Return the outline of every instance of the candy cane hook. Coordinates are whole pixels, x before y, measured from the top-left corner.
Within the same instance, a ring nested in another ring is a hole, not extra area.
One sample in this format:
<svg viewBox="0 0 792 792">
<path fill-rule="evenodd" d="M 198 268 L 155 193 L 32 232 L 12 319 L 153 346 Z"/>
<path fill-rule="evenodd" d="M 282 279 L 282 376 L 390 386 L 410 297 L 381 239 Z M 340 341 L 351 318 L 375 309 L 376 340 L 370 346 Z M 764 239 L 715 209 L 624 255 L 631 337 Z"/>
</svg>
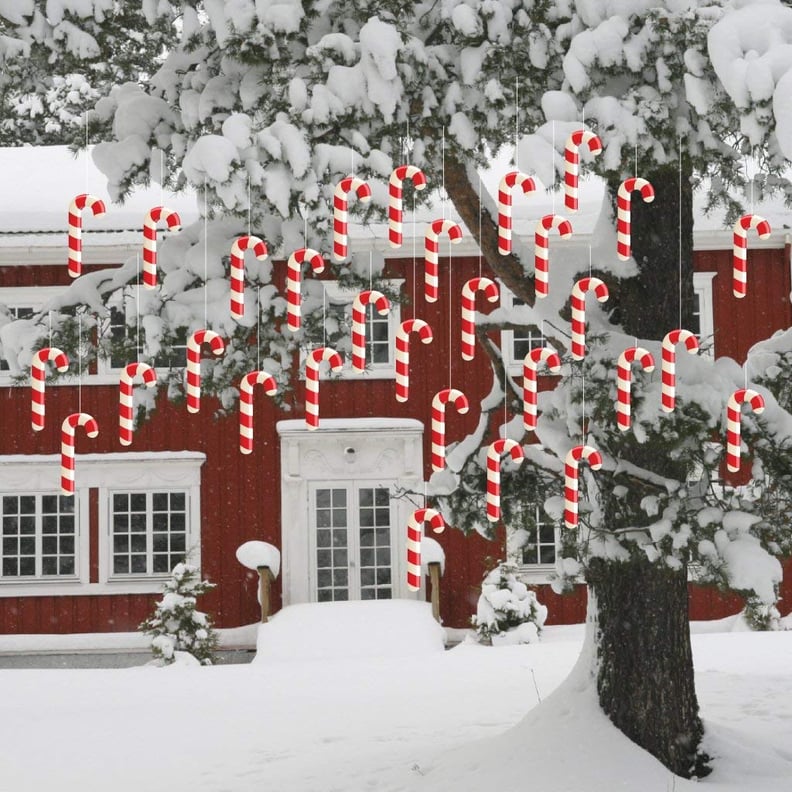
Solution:
<svg viewBox="0 0 792 792">
<path fill-rule="evenodd" d="M 395 341 L 395 390 L 396 400 L 400 402 L 407 402 L 409 395 L 409 336 L 411 332 L 418 332 L 420 341 L 424 344 L 432 343 L 433 335 L 431 328 L 425 321 L 416 318 L 403 321 L 397 330 Z"/>
<path fill-rule="evenodd" d="M 631 397 L 632 365 L 636 360 L 645 372 L 652 372 L 656 366 L 652 354 L 642 347 L 634 346 L 624 350 L 619 357 L 617 363 L 617 396 L 616 405 L 617 423 L 619 430 L 626 431 L 631 427 Z"/>
<path fill-rule="evenodd" d="M 352 307 L 352 324 L 351 328 L 352 344 L 352 368 L 354 372 L 362 374 L 365 370 L 366 336 L 366 307 L 372 303 L 380 316 L 388 315 L 390 308 L 390 302 L 381 292 L 374 290 L 368 290 L 359 293 L 354 299 Z"/>
<path fill-rule="evenodd" d="M 606 283 L 595 277 L 589 277 L 578 280 L 573 286 L 571 294 L 571 353 L 574 360 L 582 360 L 585 356 L 585 330 L 586 320 L 585 315 L 586 309 L 585 296 L 587 292 L 594 291 L 597 300 L 602 303 L 608 299 L 609 293 Z"/>
<path fill-rule="evenodd" d="M 61 493 L 66 496 L 75 494 L 75 431 L 78 426 L 85 428 L 86 434 L 89 438 L 95 438 L 98 434 L 98 425 L 96 421 L 91 415 L 82 412 L 71 414 L 65 418 L 62 424 L 61 441 Z"/>
<path fill-rule="evenodd" d="M 242 319 L 245 311 L 244 300 L 244 288 L 245 274 L 244 255 L 246 250 L 252 250 L 257 260 L 265 260 L 269 254 L 265 242 L 254 236 L 243 236 L 236 239 L 232 246 L 230 258 L 230 313 L 236 319 Z"/>
<path fill-rule="evenodd" d="M 200 411 L 201 386 L 201 351 L 204 344 L 208 342 L 212 355 L 221 356 L 225 351 L 225 344 L 221 337 L 213 331 L 205 329 L 195 331 L 188 339 L 187 344 L 186 388 L 187 406 L 188 413 L 196 413 Z"/>
<path fill-rule="evenodd" d="M 738 472 L 740 468 L 741 436 L 741 408 L 743 404 L 748 403 L 752 411 L 756 414 L 760 414 L 764 411 L 765 405 L 763 397 L 755 391 L 750 389 L 740 389 L 731 394 L 727 403 L 727 443 L 726 454 L 727 470 L 731 472 Z"/>
<path fill-rule="evenodd" d="M 463 232 L 460 226 L 451 220 L 437 219 L 429 224 L 425 233 L 425 283 L 424 294 L 427 302 L 436 302 L 438 298 L 439 270 L 438 256 L 439 248 L 439 236 L 443 233 L 447 233 L 451 244 L 457 244 L 461 241 Z"/>
<path fill-rule="evenodd" d="M 676 345 L 683 342 L 688 353 L 695 354 L 699 351 L 699 343 L 696 337 L 692 332 L 682 329 L 675 329 L 666 334 L 662 342 L 661 383 L 661 406 L 664 412 L 672 412 L 675 407 L 676 375 L 675 371 L 676 359 Z"/>
<path fill-rule="evenodd" d="M 301 266 L 307 260 L 315 274 L 322 274 L 325 269 L 325 261 L 319 252 L 309 248 L 303 248 L 293 252 L 288 259 L 287 270 L 287 325 L 290 331 L 299 331 L 301 324 L 301 281 L 302 277 Z"/>
<path fill-rule="evenodd" d="M 68 217 L 68 246 L 69 250 L 68 263 L 68 272 L 70 277 L 75 278 L 81 276 L 82 264 L 82 215 L 84 209 L 89 208 L 94 216 L 99 216 L 105 214 L 106 210 L 104 202 L 100 199 L 88 193 L 83 193 L 75 197 L 69 206 Z"/>
<path fill-rule="evenodd" d="M 254 409 L 253 394 L 255 385 L 262 385 L 266 395 L 271 396 L 277 392 L 277 383 L 273 376 L 264 371 L 253 371 L 243 376 L 240 385 L 239 414 L 239 449 L 242 454 L 251 454 L 253 449 L 253 419 Z"/>
<path fill-rule="evenodd" d="M 617 196 L 617 253 L 620 259 L 627 260 L 631 257 L 631 209 L 632 193 L 637 190 L 646 204 L 654 201 L 655 192 L 649 181 L 639 177 L 625 179 L 619 186 Z"/>
<path fill-rule="evenodd" d="M 568 220 L 558 214 L 548 214 L 541 218 L 535 227 L 535 290 L 537 298 L 543 298 L 547 296 L 549 289 L 549 257 L 548 253 L 549 243 L 549 231 L 553 229 L 557 230 L 561 239 L 569 239 L 572 235 L 572 225 Z"/>
<path fill-rule="evenodd" d="M 306 371 L 306 393 L 305 397 L 306 405 L 306 423 L 309 430 L 316 430 L 319 425 L 319 369 L 322 362 L 327 360 L 331 372 L 340 372 L 343 367 L 343 361 L 340 355 L 330 347 L 323 347 L 313 350 L 308 354 L 305 365 Z"/>
<path fill-rule="evenodd" d="M 747 291 L 747 229 L 756 229 L 759 239 L 767 239 L 771 233 L 771 226 L 767 220 L 757 214 L 746 214 L 737 221 L 733 228 L 733 295 L 738 298 L 745 298 Z"/>
<path fill-rule="evenodd" d="M 516 441 L 506 438 L 501 438 L 489 445 L 487 453 L 487 480 L 486 503 L 486 515 L 489 522 L 497 522 L 501 517 L 500 497 L 501 459 L 505 452 L 509 454 L 513 463 L 518 466 L 522 464 L 524 457 L 523 449 Z"/>
<path fill-rule="evenodd" d="M 67 372 L 69 365 L 68 357 L 60 349 L 53 347 L 45 347 L 34 353 L 31 363 L 31 423 L 33 431 L 41 431 L 45 426 L 45 391 L 46 369 L 45 363 L 49 361 L 54 363 L 56 369 L 62 373 Z"/>
<path fill-rule="evenodd" d="M 533 348 L 523 359 L 523 398 L 524 406 L 523 411 L 525 431 L 535 431 L 537 423 L 537 368 L 540 363 L 546 363 L 551 373 L 556 374 L 560 372 L 561 362 L 558 353 L 550 347 Z"/>
<path fill-rule="evenodd" d="M 140 376 L 146 388 L 152 388 L 156 385 L 157 379 L 155 370 L 149 365 L 145 363 L 129 363 L 121 373 L 119 383 L 119 441 L 122 446 L 131 446 L 133 435 L 133 385 L 135 377 Z"/>
<path fill-rule="evenodd" d="M 580 151 L 580 147 L 585 144 L 592 155 L 598 154 L 602 149 L 602 144 L 600 138 L 590 130 L 582 129 L 574 132 L 569 136 L 565 148 L 565 177 L 564 181 L 565 193 L 565 207 L 571 211 L 578 211 L 579 205 L 578 196 Z"/>
<path fill-rule="evenodd" d="M 164 216 L 169 230 L 176 232 L 181 229 L 181 221 L 178 213 L 163 206 L 156 206 L 149 211 L 144 219 L 143 228 L 143 286 L 148 289 L 154 289 L 157 284 L 157 225 Z"/>
<path fill-rule="evenodd" d="M 415 190 L 424 190 L 427 183 L 425 175 L 418 167 L 411 165 L 400 165 L 392 173 L 389 180 L 389 210 L 388 214 L 389 224 L 389 239 L 391 247 L 396 248 L 402 246 L 403 236 L 402 230 L 403 224 L 403 181 L 408 178 L 412 181 Z"/>
<path fill-rule="evenodd" d="M 445 464 L 445 422 L 446 404 L 451 403 L 460 415 L 469 411 L 469 404 L 466 396 L 461 392 L 451 387 L 438 392 L 434 397 L 432 403 L 432 467 L 434 471 L 444 470 Z"/>
<path fill-rule="evenodd" d="M 579 465 L 581 461 L 587 461 L 591 470 L 599 470 L 602 465 L 602 459 L 600 453 L 595 449 L 587 445 L 573 447 L 567 454 L 565 460 L 565 502 L 564 519 L 566 527 L 573 530 L 578 526 L 579 474 Z"/>
<path fill-rule="evenodd" d="M 408 521 L 407 530 L 407 587 L 413 591 L 419 591 L 421 584 L 421 541 L 423 533 L 423 523 L 428 522 L 434 533 L 442 533 L 446 527 L 440 512 L 430 508 L 421 508 L 413 512 Z"/>
<path fill-rule="evenodd" d="M 535 191 L 535 182 L 531 177 L 519 171 L 511 171 L 504 175 L 500 181 L 498 192 L 498 250 L 501 255 L 507 255 L 511 253 L 512 247 L 512 205 L 513 199 L 512 195 L 514 187 L 519 186 L 525 194 Z"/>
<path fill-rule="evenodd" d="M 496 284 L 490 279 L 483 277 L 469 279 L 462 287 L 461 298 L 461 351 L 462 359 L 467 361 L 475 359 L 475 308 L 476 292 L 483 291 L 487 300 L 491 303 L 497 302 L 499 298 L 499 292 Z"/>
<path fill-rule="evenodd" d="M 334 238 L 333 253 L 336 260 L 344 260 L 348 254 L 348 223 L 349 193 L 355 192 L 360 202 L 364 203 L 369 201 L 371 197 L 371 190 L 366 182 L 354 176 L 348 176 L 340 181 L 336 187 L 334 194 L 333 211 L 333 219 Z"/>
</svg>

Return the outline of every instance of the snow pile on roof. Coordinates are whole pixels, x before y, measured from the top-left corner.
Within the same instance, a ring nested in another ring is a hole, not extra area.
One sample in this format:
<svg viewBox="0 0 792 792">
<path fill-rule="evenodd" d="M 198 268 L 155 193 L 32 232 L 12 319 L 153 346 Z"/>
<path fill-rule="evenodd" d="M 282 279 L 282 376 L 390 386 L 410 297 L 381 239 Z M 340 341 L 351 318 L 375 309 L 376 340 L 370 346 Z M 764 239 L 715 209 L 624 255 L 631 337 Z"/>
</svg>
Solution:
<svg viewBox="0 0 792 792">
<path fill-rule="evenodd" d="M 353 657 L 394 657 L 427 654 L 444 651 L 444 630 L 431 616 L 431 606 L 427 603 L 408 600 L 380 600 L 324 603 L 299 604 L 286 607 L 259 628 L 256 662 L 339 659 Z"/>
</svg>

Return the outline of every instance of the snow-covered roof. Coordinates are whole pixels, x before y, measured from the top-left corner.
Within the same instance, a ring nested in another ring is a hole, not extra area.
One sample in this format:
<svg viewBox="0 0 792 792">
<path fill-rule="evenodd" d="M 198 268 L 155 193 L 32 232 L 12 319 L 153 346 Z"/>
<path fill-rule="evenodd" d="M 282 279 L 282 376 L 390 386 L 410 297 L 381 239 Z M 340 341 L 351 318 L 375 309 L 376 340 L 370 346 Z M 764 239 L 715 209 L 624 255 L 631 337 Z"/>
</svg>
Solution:
<svg viewBox="0 0 792 792">
<path fill-rule="evenodd" d="M 320 433 L 329 432 L 342 433 L 376 431 L 423 431 L 423 422 L 413 419 L 391 418 L 345 418 L 343 419 L 322 419 L 320 426 L 315 432 Z M 278 421 L 276 427 L 278 434 L 282 436 L 288 434 L 303 433 L 309 431 L 304 419 L 291 419 Z"/>
</svg>

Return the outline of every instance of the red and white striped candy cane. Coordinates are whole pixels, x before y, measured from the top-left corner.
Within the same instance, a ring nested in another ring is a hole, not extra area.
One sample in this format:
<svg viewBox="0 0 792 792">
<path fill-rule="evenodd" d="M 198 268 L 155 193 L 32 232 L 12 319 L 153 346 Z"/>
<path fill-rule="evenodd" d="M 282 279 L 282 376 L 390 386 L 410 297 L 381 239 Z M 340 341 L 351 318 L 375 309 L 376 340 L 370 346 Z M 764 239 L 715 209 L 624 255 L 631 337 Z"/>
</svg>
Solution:
<svg viewBox="0 0 792 792">
<path fill-rule="evenodd" d="M 49 361 L 53 362 L 57 370 L 63 373 L 67 371 L 69 366 L 69 359 L 60 349 L 53 347 L 46 347 L 35 352 L 31 361 L 31 423 L 33 431 L 41 431 L 45 426 L 45 390 L 46 370 L 45 363 Z"/>
<path fill-rule="evenodd" d="M 467 361 L 475 359 L 475 307 L 476 293 L 483 290 L 486 298 L 490 303 L 497 302 L 499 298 L 499 292 L 496 284 L 490 279 L 483 277 L 469 279 L 462 287 L 461 296 L 461 351 L 462 359 Z"/>
<path fill-rule="evenodd" d="M 602 465 L 602 459 L 600 453 L 592 447 L 587 445 L 582 445 L 572 448 L 567 454 L 565 460 L 565 500 L 564 521 L 567 528 L 572 529 L 576 528 L 578 524 L 579 476 L 579 465 L 581 461 L 587 461 L 591 470 L 599 470 Z"/>
<path fill-rule="evenodd" d="M 432 403 L 432 418 L 431 422 L 432 432 L 432 470 L 437 471 L 443 470 L 445 466 L 445 421 L 446 405 L 451 402 L 459 414 L 466 414 L 469 409 L 469 404 L 466 396 L 458 390 L 452 388 L 448 388 L 438 392 L 434 397 Z"/>
<path fill-rule="evenodd" d="M 560 238 L 567 239 L 572 236 L 572 225 L 568 220 L 558 214 L 547 214 L 538 221 L 535 230 L 535 290 L 537 298 L 543 298 L 547 296 L 549 289 L 549 258 L 548 254 L 549 242 L 549 231 L 553 229 L 558 231 Z"/>
<path fill-rule="evenodd" d="M 391 247 L 397 248 L 402 245 L 403 237 L 402 229 L 403 225 L 403 181 L 407 178 L 411 179 L 416 190 L 423 190 L 426 186 L 426 177 L 418 167 L 411 165 L 400 165 L 392 173 L 389 180 L 389 210 L 388 214 L 389 228 L 389 239 Z"/>
<path fill-rule="evenodd" d="M 400 402 L 407 402 L 409 394 L 409 336 L 411 332 L 418 332 L 420 341 L 424 344 L 432 343 L 433 334 L 429 325 L 423 320 L 415 318 L 401 322 L 396 332 L 395 347 L 395 388 L 396 400 Z"/>
<path fill-rule="evenodd" d="M 626 431 L 631 427 L 631 398 L 632 364 L 637 360 L 643 370 L 649 372 L 653 371 L 655 367 L 655 362 L 651 353 L 642 347 L 634 346 L 624 350 L 619 357 L 617 363 L 617 398 L 616 403 L 617 423 L 619 430 Z"/>
<path fill-rule="evenodd" d="M 306 423 L 309 430 L 316 430 L 319 425 L 319 370 L 321 362 L 328 361 L 331 372 L 339 372 L 343 367 L 343 361 L 340 355 L 330 347 L 323 347 L 311 351 L 307 356 L 305 365 L 306 373 L 306 393 L 305 397 Z"/>
<path fill-rule="evenodd" d="M 609 296 L 609 292 L 605 283 L 596 277 L 587 277 L 579 280 L 574 284 L 571 294 L 571 353 L 574 360 L 582 360 L 585 355 L 585 329 L 586 323 L 585 314 L 586 308 L 585 297 L 586 293 L 593 290 L 598 301 L 605 302 Z"/>
<path fill-rule="evenodd" d="M 371 197 L 371 190 L 366 182 L 354 176 L 348 176 L 340 181 L 336 187 L 334 194 L 333 209 L 333 222 L 334 236 L 333 253 L 336 260 L 344 260 L 348 254 L 348 219 L 349 193 L 354 191 L 361 202 L 368 202 Z"/>
<path fill-rule="evenodd" d="M 154 289 L 157 284 L 157 223 L 164 217 L 170 231 L 179 231 L 181 227 L 181 221 L 177 212 L 162 206 L 156 206 L 149 211 L 144 219 L 143 230 L 144 241 L 143 246 L 143 286 L 148 289 Z"/>
<path fill-rule="evenodd" d="M 727 439 L 726 456 L 727 470 L 731 472 L 738 472 L 740 468 L 741 434 L 741 408 L 743 404 L 748 403 L 755 414 L 761 414 L 766 406 L 763 397 L 758 393 L 750 389 L 740 389 L 731 394 L 727 403 Z"/>
<path fill-rule="evenodd" d="M 434 533 L 442 533 L 446 527 L 440 512 L 430 508 L 420 508 L 413 512 L 408 522 L 407 529 L 407 587 L 414 592 L 420 590 L 422 575 L 421 552 L 421 542 L 423 534 L 423 523 L 428 522 Z"/>
<path fill-rule="evenodd" d="M 438 298 L 439 268 L 438 260 L 439 244 L 439 236 L 443 233 L 447 233 L 452 244 L 457 244 L 461 241 L 463 232 L 460 226 L 452 220 L 438 219 L 429 224 L 425 233 L 425 283 L 424 294 L 427 302 L 436 302 Z"/>
<path fill-rule="evenodd" d="M 523 410 L 525 431 L 534 431 L 537 423 L 537 368 L 540 363 L 545 362 L 550 372 L 556 374 L 560 372 L 561 362 L 558 353 L 551 347 L 533 348 L 523 359 L 523 395 L 524 405 Z"/>
<path fill-rule="evenodd" d="M 253 446 L 253 393 L 255 385 L 263 385 L 265 394 L 271 396 L 277 392 L 277 383 L 273 376 L 264 371 L 253 371 L 243 376 L 240 385 L 239 412 L 239 449 L 242 454 L 252 454 Z"/>
<path fill-rule="evenodd" d="M 632 177 L 625 180 L 620 184 L 617 195 L 617 253 L 620 259 L 627 260 L 631 257 L 631 209 L 632 193 L 638 189 L 644 202 L 649 203 L 654 202 L 655 192 L 649 181 L 639 177 Z"/>
<path fill-rule="evenodd" d="M 68 246 L 69 250 L 68 263 L 68 272 L 71 278 L 75 278 L 81 276 L 82 262 L 82 213 L 85 208 L 89 208 L 95 217 L 106 213 L 105 203 L 100 199 L 88 193 L 84 193 L 76 196 L 69 206 L 68 217 Z"/>
<path fill-rule="evenodd" d="M 133 382 L 136 376 L 142 377 L 143 384 L 150 389 L 156 385 L 157 378 L 156 373 L 150 365 L 136 362 L 128 364 L 120 375 L 119 388 L 119 441 L 122 446 L 131 446 L 133 435 Z"/>
<path fill-rule="evenodd" d="M 507 255 L 511 253 L 512 247 L 512 192 L 515 186 L 521 187 L 524 194 L 535 190 L 535 182 L 531 177 L 519 171 L 511 171 L 504 175 L 500 181 L 498 192 L 498 250 L 501 255 Z"/>
<path fill-rule="evenodd" d="M 579 205 L 578 197 L 579 169 L 580 158 L 579 153 L 580 146 L 586 144 L 592 156 L 598 154 L 602 149 L 602 142 L 594 132 L 584 129 L 574 131 L 569 137 L 565 147 L 565 177 L 564 181 L 565 193 L 565 207 L 571 211 L 578 211 Z"/>
<path fill-rule="evenodd" d="M 520 445 L 516 441 L 506 438 L 501 438 L 489 445 L 487 453 L 487 480 L 486 503 L 486 515 L 489 522 L 497 522 L 501 517 L 500 496 L 501 460 L 502 454 L 509 453 L 513 462 L 519 466 L 525 457 Z"/>
<path fill-rule="evenodd" d="M 771 233 L 771 226 L 767 220 L 757 214 L 746 214 L 737 221 L 733 228 L 733 295 L 738 298 L 745 298 L 747 291 L 747 229 L 756 229 L 759 239 L 767 239 Z"/>
<path fill-rule="evenodd" d="M 301 265 L 307 260 L 315 274 L 321 274 L 325 269 L 325 261 L 319 252 L 309 248 L 302 248 L 293 252 L 288 259 L 286 288 L 287 294 L 287 326 L 292 331 L 300 330 L 301 323 L 301 284 L 302 276 Z"/>
<path fill-rule="evenodd" d="M 675 407 L 676 376 L 675 372 L 676 354 L 676 345 L 683 342 L 689 354 L 696 354 L 699 349 L 699 343 L 695 334 L 687 330 L 681 329 L 675 329 L 666 334 L 662 343 L 662 354 L 661 373 L 662 377 L 661 388 L 661 405 L 664 412 L 672 412 Z"/>
<path fill-rule="evenodd" d="M 246 250 L 252 250 L 256 258 L 264 261 L 268 255 L 268 250 L 264 241 L 254 236 L 243 236 L 236 239 L 232 245 L 230 259 L 230 311 L 232 316 L 237 319 L 244 317 L 244 288 L 245 276 L 244 255 Z"/>
<path fill-rule="evenodd" d="M 95 438 L 98 434 L 98 425 L 96 421 L 91 415 L 81 412 L 68 415 L 62 423 L 61 442 L 61 493 L 66 496 L 75 494 L 75 431 L 78 426 L 84 427 L 88 438 Z"/>
<path fill-rule="evenodd" d="M 351 327 L 352 347 L 352 369 L 357 373 L 365 372 L 366 334 L 366 307 L 372 303 L 380 316 L 388 315 L 390 307 L 390 302 L 381 292 L 374 290 L 361 291 L 355 298 L 352 307 L 352 323 Z"/>
<path fill-rule="evenodd" d="M 225 344 L 221 337 L 212 330 L 203 329 L 195 331 L 188 339 L 187 346 L 186 387 L 187 409 L 189 413 L 196 413 L 200 411 L 201 386 L 201 352 L 204 344 L 208 342 L 212 355 L 221 356 L 225 350 Z"/>
</svg>

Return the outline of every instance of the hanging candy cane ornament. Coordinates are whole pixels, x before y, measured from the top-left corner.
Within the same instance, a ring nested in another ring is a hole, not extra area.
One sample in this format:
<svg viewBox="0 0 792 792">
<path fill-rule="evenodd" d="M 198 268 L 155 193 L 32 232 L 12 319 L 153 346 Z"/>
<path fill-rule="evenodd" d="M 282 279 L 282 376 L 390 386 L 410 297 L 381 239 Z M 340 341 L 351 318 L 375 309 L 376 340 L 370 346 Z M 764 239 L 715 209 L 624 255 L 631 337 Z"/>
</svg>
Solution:
<svg viewBox="0 0 792 792">
<path fill-rule="evenodd" d="M 750 389 L 740 389 L 731 394 L 727 403 L 727 440 L 726 455 L 727 471 L 736 472 L 740 471 L 741 433 L 741 408 L 743 404 L 748 403 L 755 414 L 761 414 L 766 406 L 763 397 L 758 393 Z"/>
<path fill-rule="evenodd" d="M 365 370 L 366 336 L 366 307 L 372 304 L 381 317 L 387 315 L 390 309 L 390 302 L 381 292 L 374 290 L 368 290 L 359 293 L 354 299 L 352 307 L 352 324 L 351 328 L 352 344 L 352 368 L 354 372 L 362 374 Z"/>
<path fill-rule="evenodd" d="M 143 230 L 144 241 L 143 246 L 143 286 L 148 289 L 154 289 L 157 284 L 157 225 L 164 216 L 168 229 L 175 232 L 181 230 L 181 222 L 178 213 L 163 206 L 156 206 L 149 211 L 144 219 Z"/>
<path fill-rule="evenodd" d="M 587 461 L 591 470 L 599 470 L 602 465 L 602 459 L 600 453 L 592 447 L 587 445 L 573 447 L 567 454 L 565 460 L 565 498 L 564 521 L 567 528 L 574 529 L 578 526 L 579 478 L 579 465 L 581 461 Z"/>
<path fill-rule="evenodd" d="M 587 292 L 594 291 L 597 300 L 602 303 L 608 299 L 609 293 L 606 283 L 595 277 L 589 277 L 578 280 L 574 285 L 571 294 L 571 353 L 574 360 L 582 360 L 585 355 L 585 328 L 586 324 L 585 313 L 586 309 L 585 296 Z"/>
<path fill-rule="evenodd" d="M 316 430 L 319 425 L 319 369 L 322 362 L 327 360 L 331 372 L 339 372 L 343 367 L 342 357 L 334 350 L 328 347 L 323 347 L 313 350 L 308 354 L 305 365 L 306 377 L 306 393 L 305 397 L 306 423 L 309 430 Z"/>
<path fill-rule="evenodd" d="M 483 291 L 487 300 L 491 303 L 499 301 L 499 292 L 497 286 L 492 280 L 482 277 L 469 279 L 462 287 L 461 296 L 461 351 L 462 359 L 467 361 L 475 359 L 475 304 L 477 291 Z"/>
<path fill-rule="evenodd" d="M 244 284 L 245 278 L 244 255 L 246 250 L 252 250 L 256 258 L 260 260 L 265 260 L 269 254 L 266 245 L 260 238 L 253 236 L 243 236 L 236 239 L 232 246 L 230 258 L 230 313 L 236 320 L 244 317 Z"/>
<path fill-rule="evenodd" d="M 562 216 L 555 214 L 548 214 L 541 218 L 535 227 L 535 290 L 537 298 L 543 298 L 547 296 L 549 289 L 549 257 L 548 253 L 549 243 L 549 230 L 557 230 L 561 239 L 569 239 L 572 234 L 572 227 L 570 222 Z"/>
<path fill-rule="evenodd" d="M 433 334 L 429 325 L 423 320 L 415 318 L 403 321 L 397 329 L 395 343 L 395 390 L 396 400 L 400 402 L 407 402 L 409 394 L 409 335 L 413 332 L 418 332 L 420 341 L 424 344 L 432 343 Z"/>
<path fill-rule="evenodd" d="M 86 413 L 79 412 L 70 415 L 62 422 L 61 443 L 61 493 L 66 496 L 75 494 L 75 431 L 78 426 L 85 428 L 86 434 L 89 438 L 95 438 L 98 434 L 98 424 L 92 416 Z"/>
<path fill-rule="evenodd" d="M 187 408 L 188 412 L 195 413 L 200 412 L 201 384 L 201 351 L 204 344 L 208 342 L 212 355 L 221 356 L 225 351 L 225 343 L 219 335 L 211 330 L 204 329 L 195 331 L 188 339 L 187 346 L 186 386 Z"/>
<path fill-rule="evenodd" d="M 368 202 L 371 197 L 371 190 L 366 182 L 354 176 L 348 176 L 340 181 L 336 187 L 334 194 L 333 211 L 333 218 L 334 238 L 333 253 L 336 260 L 340 261 L 345 259 L 348 254 L 348 221 L 349 193 L 354 191 L 361 202 Z"/>
<path fill-rule="evenodd" d="M 756 229 L 759 239 L 767 239 L 771 233 L 771 226 L 767 220 L 757 214 L 746 214 L 737 221 L 733 228 L 733 295 L 738 298 L 745 298 L 747 291 L 747 229 Z"/>
<path fill-rule="evenodd" d="M 564 181 L 565 195 L 565 207 L 571 211 L 578 211 L 579 206 L 578 193 L 579 179 L 580 147 L 585 144 L 592 155 L 598 154 L 602 149 L 602 144 L 600 138 L 590 130 L 582 129 L 574 132 L 569 136 L 565 148 L 565 177 Z"/>
<path fill-rule="evenodd" d="M 156 373 L 152 367 L 145 363 L 129 363 L 120 375 L 119 388 L 119 441 L 122 446 L 131 446 L 133 435 L 133 383 L 136 376 L 142 377 L 143 383 L 147 388 L 153 388 L 156 384 L 157 378 Z"/>
<path fill-rule="evenodd" d="M 255 385 L 262 385 L 266 395 L 273 396 L 277 391 L 277 383 L 273 376 L 263 371 L 253 371 L 243 376 L 240 385 L 239 414 L 239 449 L 242 454 L 252 454 L 253 446 L 253 394 Z"/>
<path fill-rule="evenodd" d="M 631 257 L 631 209 L 632 193 L 637 190 L 646 204 L 654 201 L 655 193 L 651 183 L 641 177 L 633 177 L 625 180 L 620 184 L 617 195 L 617 253 L 620 259 L 627 260 Z"/>
<path fill-rule="evenodd" d="M 408 521 L 407 530 L 407 587 L 413 591 L 419 591 L 421 584 L 422 573 L 421 554 L 421 542 L 423 534 L 423 524 L 427 522 L 435 533 L 442 533 L 446 527 L 440 512 L 430 508 L 420 508 L 413 512 Z"/>
<path fill-rule="evenodd" d="M 416 190 L 423 190 L 426 186 L 426 177 L 418 167 L 411 165 L 400 165 L 392 173 L 389 180 L 389 210 L 388 214 L 389 228 L 389 239 L 391 247 L 397 248 L 402 245 L 403 237 L 403 181 L 408 178 L 412 180 L 413 185 Z"/>
<path fill-rule="evenodd" d="M 445 466 L 445 421 L 446 405 L 451 403 L 460 415 L 469 411 L 469 404 L 466 396 L 461 392 L 451 387 L 438 392 L 434 397 L 432 403 L 432 418 L 431 422 L 432 432 L 432 470 L 437 471 L 443 470 Z"/>
<path fill-rule="evenodd" d="M 106 210 L 104 202 L 100 199 L 88 193 L 84 193 L 76 196 L 69 206 L 68 217 L 68 246 L 69 250 L 68 263 L 68 272 L 70 277 L 75 278 L 81 276 L 82 262 L 82 214 L 84 209 L 89 208 L 93 215 L 97 216 L 105 214 Z"/>
<path fill-rule="evenodd" d="M 286 288 L 287 294 L 287 325 L 290 331 L 299 331 L 301 324 L 301 294 L 302 264 L 307 260 L 315 274 L 322 274 L 325 269 L 325 261 L 319 252 L 309 248 L 303 248 L 293 252 L 288 259 Z"/>
<path fill-rule="evenodd" d="M 501 458 L 505 453 L 509 454 L 513 462 L 519 467 L 525 457 L 521 447 L 516 441 L 506 438 L 501 438 L 489 445 L 487 453 L 487 479 L 486 502 L 486 517 L 491 522 L 497 522 L 501 517 L 500 496 Z"/>
<path fill-rule="evenodd" d="M 675 329 L 666 334 L 662 342 L 661 385 L 661 406 L 664 412 L 673 412 L 675 405 L 676 375 L 675 371 L 676 357 L 676 345 L 683 342 L 688 353 L 695 354 L 699 351 L 699 343 L 695 334 L 687 330 L 681 329 Z"/>
<path fill-rule="evenodd" d="M 526 431 L 535 431 L 537 423 L 537 368 L 540 363 L 546 363 L 551 373 L 556 374 L 560 372 L 561 362 L 558 353 L 550 347 L 533 348 L 523 359 L 523 407 L 524 427 Z"/>
<path fill-rule="evenodd" d="M 69 365 L 68 357 L 60 349 L 53 347 L 45 347 L 34 353 L 31 362 L 31 423 L 33 431 L 42 431 L 45 426 L 45 398 L 46 362 L 53 362 L 57 370 L 62 373 L 67 372 Z"/>
<path fill-rule="evenodd" d="M 424 294 L 427 302 L 436 302 L 438 298 L 439 270 L 438 256 L 439 250 L 439 235 L 447 232 L 451 244 L 458 244 L 462 238 L 462 228 L 452 220 L 438 219 L 429 224 L 425 233 L 425 283 Z"/>
<path fill-rule="evenodd" d="M 647 372 L 654 371 L 655 363 L 653 356 L 644 348 L 636 346 L 628 348 L 622 352 L 617 361 L 617 398 L 616 403 L 617 425 L 620 431 L 627 431 L 631 424 L 631 396 L 632 364 L 637 360 L 643 370 Z"/>
<path fill-rule="evenodd" d="M 535 182 L 531 177 L 519 171 L 511 171 L 500 180 L 498 192 L 498 250 L 501 255 L 507 255 L 511 253 L 512 247 L 512 193 L 515 186 L 520 186 L 525 194 L 535 191 Z"/>
</svg>

